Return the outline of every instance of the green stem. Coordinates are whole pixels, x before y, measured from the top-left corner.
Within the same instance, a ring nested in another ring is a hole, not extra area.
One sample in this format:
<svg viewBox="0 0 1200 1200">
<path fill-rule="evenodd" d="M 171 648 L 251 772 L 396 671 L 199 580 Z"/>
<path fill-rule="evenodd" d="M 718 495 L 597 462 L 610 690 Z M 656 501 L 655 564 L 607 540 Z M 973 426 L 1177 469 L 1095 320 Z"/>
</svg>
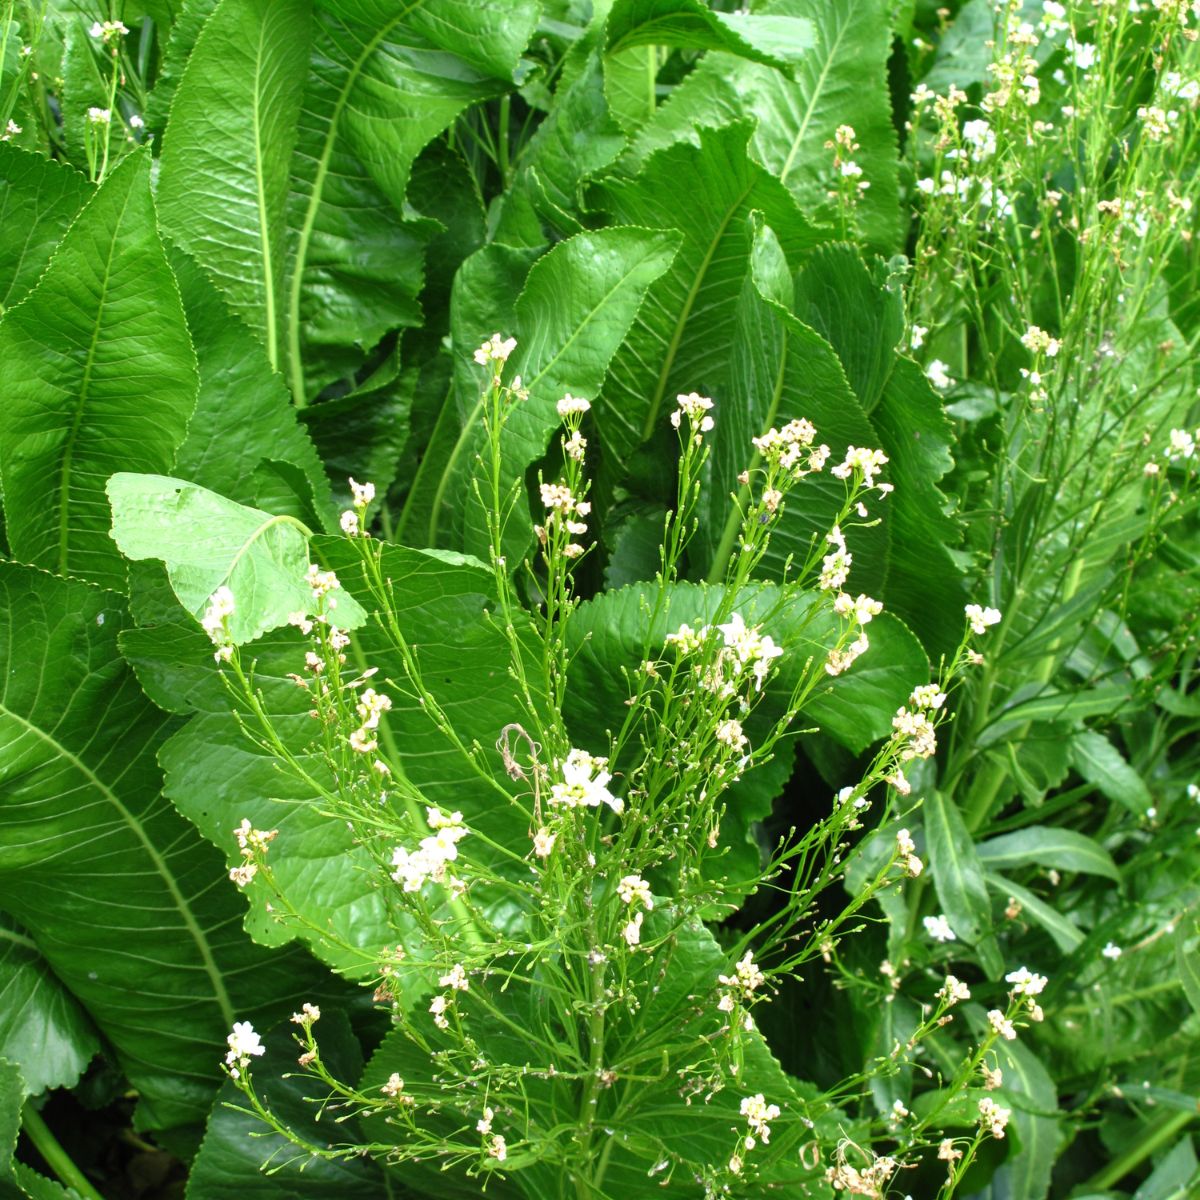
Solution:
<svg viewBox="0 0 1200 1200">
<path fill-rule="evenodd" d="M 1179 1111 L 1164 1115 L 1149 1124 L 1143 1134 L 1130 1149 L 1112 1161 L 1078 1188 L 1081 1193 L 1101 1192 L 1112 1187 L 1179 1134 L 1196 1118 L 1197 1113 L 1190 1111 Z"/>
<path fill-rule="evenodd" d="M 74 1190 L 85 1200 L 104 1200 L 103 1196 L 97 1191 L 59 1143 L 31 1102 L 27 1101 L 22 1111 L 21 1125 L 23 1130 L 56 1177 L 66 1186 Z"/>
</svg>

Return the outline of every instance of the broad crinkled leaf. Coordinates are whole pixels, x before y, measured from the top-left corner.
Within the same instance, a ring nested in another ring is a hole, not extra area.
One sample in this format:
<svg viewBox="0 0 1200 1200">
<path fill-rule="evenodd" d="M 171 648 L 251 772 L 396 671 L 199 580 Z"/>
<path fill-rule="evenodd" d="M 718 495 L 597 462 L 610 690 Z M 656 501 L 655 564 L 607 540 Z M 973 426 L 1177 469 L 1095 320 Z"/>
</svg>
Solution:
<svg viewBox="0 0 1200 1200">
<path fill-rule="evenodd" d="M 679 144 L 654 155 L 635 178 L 610 177 L 588 190 L 594 204 L 620 223 L 680 230 L 683 242 L 668 271 L 650 288 L 632 329 L 614 358 L 596 415 L 606 447 L 620 459 L 654 436 L 668 434 L 667 417 L 677 394 L 697 391 L 715 398 L 724 397 L 728 372 L 728 334 L 749 263 L 750 241 L 746 217 L 755 209 L 763 211 L 789 256 L 815 243 L 816 235 L 781 184 L 746 156 L 747 125 L 700 132 L 700 145 Z"/>
<path fill-rule="evenodd" d="M 290 163 L 308 57 L 310 22 L 310 0 L 222 0 L 203 26 L 178 85 L 163 140 L 158 196 L 163 228 L 188 251 L 221 288 L 234 311 L 254 330 L 266 347 L 271 366 L 279 367 L 287 229 L 286 212 Z"/>
<path fill-rule="evenodd" d="M 864 238 L 879 249 L 895 249 L 902 238 L 898 186 L 898 151 L 892 116 L 887 66 L 891 50 L 889 11 L 882 0 L 777 0 L 760 10 L 773 21 L 808 26 L 815 34 L 815 44 L 793 62 L 790 73 L 724 53 L 709 53 L 640 130 L 630 149 L 630 161 L 640 163 L 655 151 L 682 140 L 697 142 L 704 128 L 753 119 L 757 122 L 750 144 L 750 154 L 786 185 L 806 213 L 825 224 L 836 215 L 826 193 L 836 183 L 832 151 L 825 147 L 839 125 L 851 125 L 861 148 L 852 154 L 871 186 L 858 199 L 856 220 Z"/>
<path fill-rule="evenodd" d="M 599 392 L 613 355 L 634 322 L 648 290 L 669 269 L 680 240 L 671 231 L 637 227 L 607 229 L 579 234 L 555 247 L 532 267 L 515 305 L 513 334 L 519 342 L 507 369 L 521 376 L 529 397 L 515 404 L 507 419 L 502 440 L 502 484 L 505 489 L 524 478 L 525 470 L 544 455 L 554 429 L 562 424 L 555 406 L 566 392 L 592 399 Z M 471 489 L 470 480 L 477 470 L 475 457 L 483 445 L 482 400 L 467 414 L 451 458 L 443 472 L 465 517 L 461 547 L 482 557 L 487 555 L 486 515 Z M 514 514 L 506 532 L 506 546 L 515 562 L 532 538 L 532 521 L 523 502 Z M 458 362 L 469 363 L 475 347 L 493 331 L 487 330 L 469 342 L 454 346 Z M 476 369 L 476 378 L 483 384 L 482 371 Z M 492 499 L 485 486 L 484 504 Z"/>
<path fill-rule="evenodd" d="M 643 45 L 666 46 L 725 52 L 785 69 L 809 52 L 815 43 L 810 22 L 787 17 L 715 12 L 700 0 L 617 0 L 610 11 L 607 22 L 607 51 L 614 54 Z"/>
<path fill-rule="evenodd" d="M 173 588 L 183 607 L 199 620 L 217 588 L 225 585 L 233 592 L 235 608 L 229 622 L 234 642 L 240 644 L 287 623 L 290 613 L 313 611 L 312 587 L 304 581 L 309 562 L 308 539 L 310 531 L 293 517 L 273 515 L 235 502 L 195 484 L 167 476 L 121 473 L 112 475 L 107 488 L 112 507 L 112 537 L 126 557 L 133 560 L 158 559 L 165 564 Z M 365 616 L 351 597 L 339 595 L 335 621 L 344 628 L 354 628 Z"/>
<path fill-rule="evenodd" d="M 38 280 L 56 247 L 87 198 L 90 190 L 84 177 L 68 166 L 19 149 L 11 144 L 0 142 L 0 226 L 6 233 L 0 240 L 0 315 L 21 300 Z M 10 231 L 21 230 L 21 236 L 12 236 Z"/>
<path fill-rule="evenodd" d="M 499 6 L 448 0 L 373 0 L 365 4 L 319 4 L 314 30 L 312 67 L 304 90 L 292 183 L 291 218 L 296 258 L 289 268 L 287 323 L 293 396 L 300 405 L 329 376 L 329 351 L 333 347 L 369 349 L 387 329 L 420 324 L 421 246 L 432 230 L 403 218 L 409 175 L 418 153 L 468 106 L 512 89 L 512 73 L 534 27 L 537 5 L 521 0 Z M 313 351 L 318 352 L 316 378 L 308 378 L 308 360 Z"/>
<path fill-rule="evenodd" d="M 282 380 L 270 368 L 261 345 L 231 314 L 220 294 L 194 262 L 178 250 L 171 255 L 198 361 L 200 384 L 195 408 L 185 438 L 176 455 L 174 470 L 178 476 L 245 505 L 260 505 L 263 463 L 285 463 L 302 477 L 304 494 L 293 496 L 287 512 L 314 526 L 334 527 L 335 517 L 324 468 L 306 430 L 299 423 Z"/>
<path fill-rule="evenodd" d="M 103 485 L 114 470 L 169 471 L 195 403 L 198 376 L 177 288 L 156 231 L 148 152 L 137 152 L 115 169 L 72 225 L 35 289 L 0 321 L 0 465 L 8 535 L 14 556 L 27 562 L 123 590 L 126 570 L 108 535 L 110 521 Z"/>
<path fill-rule="evenodd" d="M 125 620 L 121 598 L 78 581 L 64 580 L 18 564 L 0 564 L 0 883 L 0 905 L 21 923 L 55 975 L 77 997 L 116 1052 L 119 1063 L 142 1097 L 142 1124 L 159 1129 L 202 1119 L 220 1078 L 217 1066 L 230 1022 L 284 1007 L 299 979 L 295 958 L 266 955 L 243 936 L 238 918 L 242 904 L 219 858 L 163 798 L 156 755 L 169 729 L 169 720 L 151 706 L 117 652 L 117 636 Z"/>
<path fill-rule="evenodd" d="M 51 1088 L 73 1087 L 100 1047 L 91 1021 L 75 999 L 55 976 L 30 937 L 11 919 L 0 913 L 0 1058 L 19 1064 L 30 1093 L 36 1095 Z"/>
</svg>

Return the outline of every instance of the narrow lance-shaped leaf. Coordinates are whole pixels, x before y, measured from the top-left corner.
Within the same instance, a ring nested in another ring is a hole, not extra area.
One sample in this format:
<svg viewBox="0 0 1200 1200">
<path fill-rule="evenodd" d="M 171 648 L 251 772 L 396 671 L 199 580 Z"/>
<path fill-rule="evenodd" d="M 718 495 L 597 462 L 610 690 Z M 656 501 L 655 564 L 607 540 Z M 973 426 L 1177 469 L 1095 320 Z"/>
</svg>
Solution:
<svg viewBox="0 0 1200 1200">
<path fill-rule="evenodd" d="M 193 409 L 197 386 L 195 362 L 176 286 L 155 228 L 148 152 L 137 152 L 115 169 L 75 221 L 36 288 L 0 321 L 0 468 L 8 533 L 14 555 L 24 561 L 124 589 L 125 566 L 110 539 L 105 480 L 115 470 L 168 471 Z"/>
<path fill-rule="evenodd" d="M 152 707 L 117 653 L 117 635 L 126 619 L 118 596 L 12 563 L 0 565 L 0 834 L 0 905 L 20 921 L 57 977 L 77 996 L 116 1051 L 122 1067 L 143 1098 L 142 1122 L 158 1129 L 202 1119 L 217 1084 L 222 1041 L 230 1021 L 286 1003 L 296 982 L 297 961 L 269 957 L 245 938 L 238 925 L 242 902 L 226 879 L 221 860 L 162 798 L 156 754 L 168 730 L 168 719 Z"/>
<path fill-rule="evenodd" d="M 286 249 L 286 208 L 290 161 L 308 55 L 310 0 L 222 0 L 202 28 L 177 88 L 163 141 L 159 197 L 163 226 L 177 242 L 184 246 L 224 291 L 234 311 L 259 335 L 273 367 L 280 362 L 279 329 Z"/>
</svg>

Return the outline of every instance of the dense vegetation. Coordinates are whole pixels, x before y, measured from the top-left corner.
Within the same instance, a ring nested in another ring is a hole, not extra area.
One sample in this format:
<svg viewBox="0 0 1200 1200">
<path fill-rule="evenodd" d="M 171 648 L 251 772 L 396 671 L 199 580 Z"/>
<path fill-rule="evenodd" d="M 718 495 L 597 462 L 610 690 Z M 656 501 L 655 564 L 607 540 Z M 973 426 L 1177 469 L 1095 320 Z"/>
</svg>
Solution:
<svg viewBox="0 0 1200 1200">
<path fill-rule="evenodd" d="M 502 0 L 0 0 L 0 1197 L 399 1197 L 882 1196 L 1168 1200 L 1200 1189 L 1193 1135 L 1200 1087 L 1200 788 L 1196 465 L 1200 6 L 1179 0 L 972 0 L 939 9 L 921 0 Z"/>
</svg>

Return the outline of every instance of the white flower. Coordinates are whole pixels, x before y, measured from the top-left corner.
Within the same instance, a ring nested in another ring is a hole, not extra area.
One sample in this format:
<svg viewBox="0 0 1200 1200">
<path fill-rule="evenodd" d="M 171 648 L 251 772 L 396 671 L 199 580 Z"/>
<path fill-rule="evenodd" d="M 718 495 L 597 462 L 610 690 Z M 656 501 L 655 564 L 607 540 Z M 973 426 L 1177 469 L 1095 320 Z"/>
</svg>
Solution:
<svg viewBox="0 0 1200 1200">
<path fill-rule="evenodd" d="M 492 1136 L 489 1142 L 487 1151 L 489 1156 L 500 1162 L 506 1161 L 507 1155 L 507 1149 L 505 1137 L 497 1134 Z"/>
<path fill-rule="evenodd" d="M 483 1115 L 476 1125 L 476 1131 L 485 1135 L 491 1132 L 494 1115 L 494 1110 L 489 1106 L 485 1106 L 483 1110 Z"/>
<path fill-rule="evenodd" d="M 981 1127 L 987 1128 L 994 1138 L 1001 1139 L 1005 1136 L 1005 1129 L 1011 1115 L 1011 1110 L 1000 1106 L 989 1097 L 983 1097 L 978 1103 Z"/>
<path fill-rule="evenodd" d="M 144 128 L 145 123 L 142 116 L 138 114 L 132 114 L 128 119 L 128 124 L 131 129 L 140 129 Z"/>
<path fill-rule="evenodd" d="M 926 367 L 926 376 L 934 386 L 940 390 L 948 389 L 953 385 L 953 381 L 948 372 L 948 365 L 939 359 L 933 359 Z"/>
<path fill-rule="evenodd" d="M 445 996 L 440 995 L 433 997 L 428 1010 L 433 1016 L 435 1026 L 440 1029 L 445 1030 L 449 1028 L 449 1021 L 445 1014 L 447 1010 L 449 1003 Z"/>
<path fill-rule="evenodd" d="M 571 415 L 580 415 L 589 412 L 592 406 L 587 399 L 573 396 L 567 392 L 557 403 L 556 407 L 559 416 L 565 418 Z"/>
<path fill-rule="evenodd" d="M 346 510 L 341 513 L 339 520 L 340 527 L 347 536 L 357 536 L 359 532 L 359 516 L 357 512 L 353 510 Z"/>
<path fill-rule="evenodd" d="M 547 858 L 553 850 L 557 835 L 544 828 L 540 828 L 534 833 L 533 846 L 535 855 L 540 858 Z"/>
<path fill-rule="evenodd" d="M 968 604 L 964 610 L 974 633 L 982 635 L 990 627 L 999 623 L 1002 618 L 1001 614 L 997 609 L 990 607 L 982 607 L 976 604 Z"/>
<path fill-rule="evenodd" d="M 495 333 L 474 352 L 474 361 L 480 365 L 486 365 L 490 362 L 504 363 L 511 354 L 517 343 L 514 338 L 504 339 L 500 333 Z"/>
<path fill-rule="evenodd" d="M 736 963 L 734 976 L 718 975 L 719 983 L 735 992 L 740 992 L 744 997 L 748 997 L 765 982 L 766 978 L 764 974 L 753 960 L 752 951 L 747 951 L 741 960 Z"/>
<path fill-rule="evenodd" d="M 976 161 L 983 161 L 993 156 L 996 151 L 996 138 L 995 133 L 988 121 L 984 119 L 974 119 L 964 123 L 962 127 L 962 138 L 972 150 L 970 157 Z"/>
<path fill-rule="evenodd" d="M 111 110 L 109 109 L 92 106 L 87 110 L 87 119 L 89 123 L 94 126 L 106 126 L 110 124 L 111 120 Z"/>
<path fill-rule="evenodd" d="M 230 643 L 227 627 L 227 620 L 235 611 L 234 595 L 228 586 L 222 585 L 211 596 L 209 605 L 201 619 L 201 625 L 214 644 L 225 645 Z"/>
<path fill-rule="evenodd" d="M 916 324 L 912 325 L 909 342 L 910 348 L 914 350 L 918 349 L 923 345 L 925 338 L 929 331 L 927 327 Z M 932 185 L 932 180 L 929 181 Z"/>
<path fill-rule="evenodd" d="M 619 814 L 623 811 L 624 801 L 613 795 L 606 786 L 613 776 L 605 769 L 608 759 L 594 757 L 581 750 L 572 749 L 561 767 L 562 781 L 552 785 L 550 803 L 563 805 L 569 808 L 581 806 L 596 807 L 603 803 Z"/>
<path fill-rule="evenodd" d="M 321 1016 L 321 1012 L 319 1007 L 308 1002 L 304 1002 L 301 1007 L 301 1011 L 292 1015 L 291 1022 L 302 1025 L 310 1025 L 319 1020 Z"/>
<path fill-rule="evenodd" d="M 1023 996 L 1034 997 L 1042 993 L 1048 981 L 1047 977 L 1033 973 L 1023 966 L 1006 975 L 1004 980 L 1013 985 L 1011 993 L 1015 996 Z"/>
<path fill-rule="evenodd" d="M 351 476 L 348 480 L 352 492 L 353 502 L 356 507 L 365 508 L 373 502 L 376 492 L 375 485 L 371 482 L 359 484 Z"/>
<path fill-rule="evenodd" d="M 398 1073 L 393 1072 L 380 1090 L 386 1096 L 392 1099 L 398 1098 L 404 1090 L 404 1081 Z"/>
<path fill-rule="evenodd" d="M 356 753 L 364 754 L 369 753 L 377 749 L 379 743 L 369 728 L 358 728 L 350 734 L 348 740 L 351 747 Z"/>
<path fill-rule="evenodd" d="M 638 946 L 640 940 L 644 914 L 639 910 L 623 928 L 622 935 L 624 939 L 630 947 Z"/>
<path fill-rule="evenodd" d="M 639 901 L 646 910 L 653 910 L 654 903 L 648 882 L 644 879 L 637 875 L 626 875 L 618 882 L 618 893 L 623 903 L 631 905 Z"/>
<path fill-rule="evenodd" d="M 947 697 L 945 693 L 941 692 L 937 684 L 921 685 L 914 689 L 911 695 L 911 702 L 915 707 L 928 708 L 936 710 L 941 709 Z"/>
<path fill-rule="evenodd" d="M 830 471 L 833 476 L 842 479 L 846 479 L 856 472 L 861 473 L 864 486 L 870 488 L 875 486 L 875 477 L 879 470 L 889 461 L 886 455 L 880 450 L 848 445 L 844 461 Z"/>
<path fill-rule="evenodd" d="M 1169 435 L 1169 444 L 1166 452 L 1170 461 L 1192 458 L 1196 452 L 1196 440 L 1189 431 L 1182 429 L 1171 429 Z"/>
<path fill-rule="evenodd" d="M 1096 57 L 1096 48 L 1094 44 L 1077 42 L 1072 38 L 1068 38 L 1065 44 L 1069 58 L 1075 68 L 1080 71 L 1085 72 L 1091 69 L 1095 65 Z"/>
<path fill-rule="evenodd" d="M 718 726 L 715 733 L 716 740 L 734 750 L 741 750 L 748 744 L 748 740 L 744 734 L 740 722 L 735 719 L 727 719 Z"/>
<path fill-rule="evenodd" d="M 439 985 L 457 990 L 465 991 L 469 990 L 469 982 L 462 964 L 455 964 L 447 974 L 440 976 Z"/>
<path fill-rule="evenodd" d="M 953 975 L 947 975 L 943 987 L 937 992 L 937 997 L 946 1001 L 948 1005 L 971 999 L 971 994 L 968 986 Z"/>
<path fill-rule="evenodd" d="M 939 914 L 935 916 L 927 916 L 923 918 L 924 928 L 931 938 L 938 942 L 946 942 L 956 940 L 956 935 L 944 915 Z"/>
<path fill-rule="evenodd" d="M 1109 940 L 1101 952 L 1104 957 L 1110 960 L 1115 960 L 1121 957 L 1123 952 L 1121 948 Z"/>
<path fill-rule="evenodd" d="M 995 1033 L 1006 1040 L 1015 1040 L 1017 1036 L 1015 1028 L 1010 1021 L 1006 1018 L 1004 1013 L 997 1009 L 992 1009 L 987 1014 L 987 1019 Z"/>
<path fill-rule="evenodd" d="M 701 434 L 710 431 L 714 428 L 714 420 L 709 414 L 713 407 L 713 401 L 709 398 L 700 396 L 697 392 L 677 395 L 677 408 L 671 413 L 670 422 L 676 429 L 680 428 L 681 420 L 684 415 L 688 417 L 690 426 L 697 437 Z"/>
<path fill-rule="evenodd" d="M 770 1130 L 768 1122 L 779 1117 L 781 1112 L 779 1105 L 767 1104 L 762 1092 L 742 1099 L 739 1112 L 745 1118 L 754 1135 L 760 1138 L 765 1145 L 769 1143 Z"/>
<path fill-rule="evenodd" d="M 266 1051 L 258 1034 L 250 1022 L 234 1022 L 231 1033 L 227 1037 L 227 1051 L 224 1062 L 230 1068 L 229 1072 L 233 1079 L 238 1079 L 241 1073 L 249 1064 L 250 1057 L 262 1056 Z"/>
<path fill-rule="evenodd" d="M 251 862 L 246 862 L 230 869 L 228 878 L 240 888 L 246 887 L 253 879 L 257 873 L 258 869 L 257 865 Z"/>
</svg>

